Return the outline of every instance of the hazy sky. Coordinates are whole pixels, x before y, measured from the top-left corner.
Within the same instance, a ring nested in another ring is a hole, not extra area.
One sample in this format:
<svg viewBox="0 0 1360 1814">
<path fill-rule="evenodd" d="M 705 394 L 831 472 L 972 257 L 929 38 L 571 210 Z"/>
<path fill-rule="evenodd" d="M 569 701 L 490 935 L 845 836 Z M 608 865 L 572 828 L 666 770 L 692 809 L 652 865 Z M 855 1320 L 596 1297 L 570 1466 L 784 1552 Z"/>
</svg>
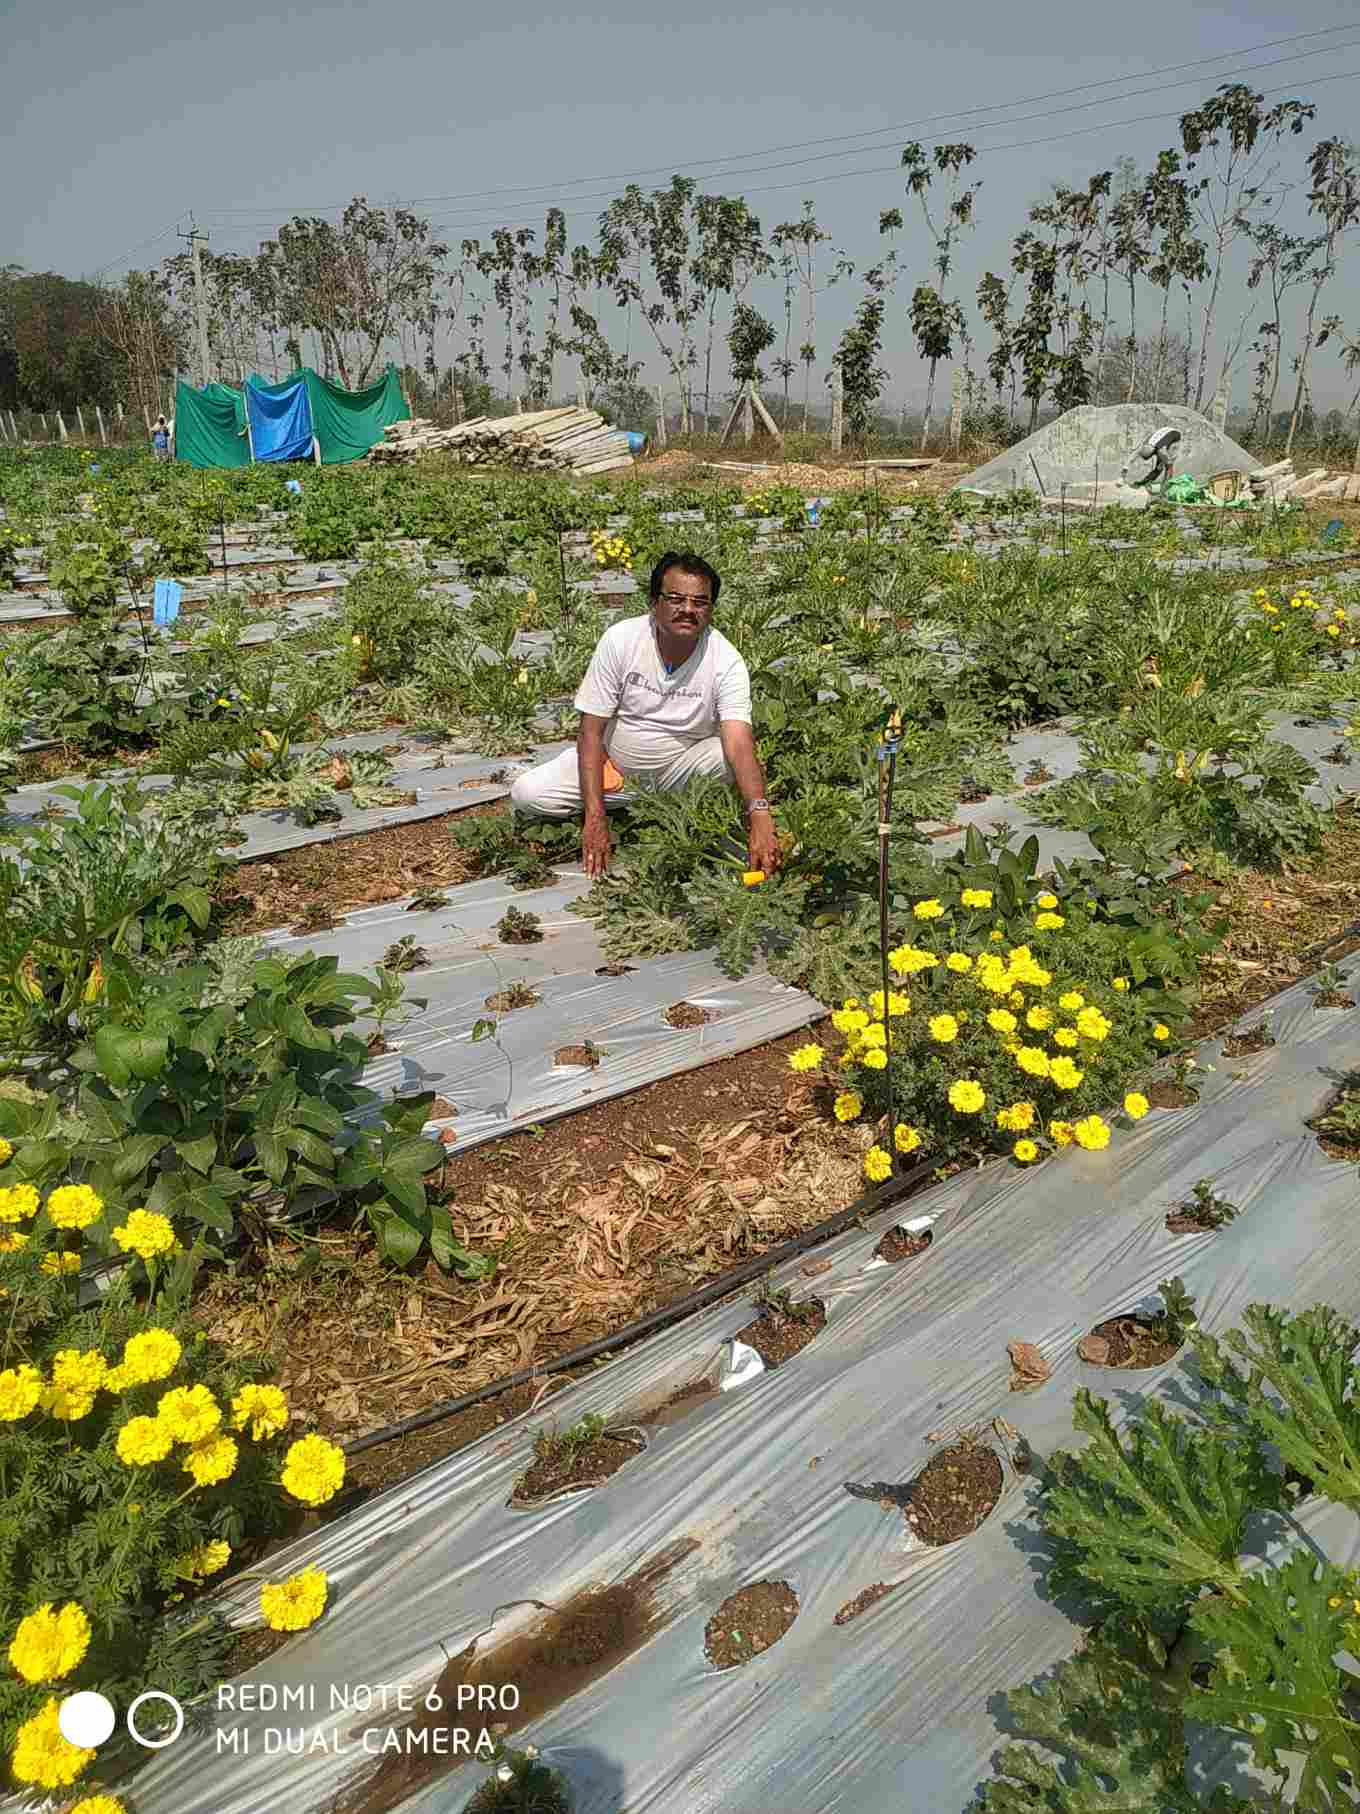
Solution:
<svg viewBox="0 0 1360 1814">
<path fill-rule="evenodd" d="M 979 148 L 977 225 L 959 262 L 959 287 L 969 299 L 983 269 L 1005 270 L 1027 207 L 1057 182 L 1076 185 L 1125 154 L 1145 164 L 1175 139 L 1175 118 L 1231 76 L 1317 103 L 1318 121 L 1289 151 L 1296 161 L 1317 136 L 1351 130 L 1360 91 L 1360 19 L 1352 0 L 1311 0 L 1292 8 L 1244 0 L 1231 11 L 1196 0 L 1148 0 L 1141 6 L 986 0 L 964 9 L 864 0 L 857 15 L 776 7 L 733 18 L 703 2 L 682 10 L 607 2 L 570 16 L 507 0 L 490 10 L 413 0 L 261 10 L 255 0 L 144 0 L 99 11 L 56 0 L 0 0 L 0 115 L 13 123 L 0 202 L 0 260 L 82 276 L 152 263 L 180 248 L 173 231 L 193 208 L 214 249 L 248 252 L 289 214 L 336 211 L 352 196 L 415 202 L 453 243 L 501 224 L 541 226 L 546 205 L 566 207 L 570 243 L 593 238 L 599 212 L 630 178 L 652 188 L 682 170 L 713 191 L 745 194 L 767 229 L 812 201 L 834 244 L 866 263 L 879 255 L 878 213 L 903 201 L 897 155 L 907 137 L 968 139 Z M 911 286 L 926 273 L 924 231 L 914 226 L 902 245 L 910 263 L 884 345 L 894 399 L 920 395 L 922 372 L 902 317 Z M 844 285 L 819 299 L 819 376 L 857 297 Z M 1314 391 L 1324 406 L 1345 392 L 1338 361 L 1324 348 Z M 1328 300 L 1360 330 L 1353 279 Z M 1201 59 L 1215 60 L 1160 76 L 1147 73 Z M 770 288 L 757 299 L 773 314 L 779 295 Z"/>
</svg>

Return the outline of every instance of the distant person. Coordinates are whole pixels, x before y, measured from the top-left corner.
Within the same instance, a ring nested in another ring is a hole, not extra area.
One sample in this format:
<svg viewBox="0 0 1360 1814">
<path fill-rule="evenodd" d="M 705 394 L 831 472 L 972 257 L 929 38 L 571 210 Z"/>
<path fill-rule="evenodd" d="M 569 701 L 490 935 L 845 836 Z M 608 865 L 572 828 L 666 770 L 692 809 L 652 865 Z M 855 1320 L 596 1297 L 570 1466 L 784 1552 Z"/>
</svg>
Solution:
<svg viewBox="0 0 1360 1814">
<path fill-rule="evenodd" d="M 168 461 L 170 457 L 171 427 L 163 414 L 157 417 L 152 428 L 151 438 L 154 458 L 159 461 Z"/>
</svg>

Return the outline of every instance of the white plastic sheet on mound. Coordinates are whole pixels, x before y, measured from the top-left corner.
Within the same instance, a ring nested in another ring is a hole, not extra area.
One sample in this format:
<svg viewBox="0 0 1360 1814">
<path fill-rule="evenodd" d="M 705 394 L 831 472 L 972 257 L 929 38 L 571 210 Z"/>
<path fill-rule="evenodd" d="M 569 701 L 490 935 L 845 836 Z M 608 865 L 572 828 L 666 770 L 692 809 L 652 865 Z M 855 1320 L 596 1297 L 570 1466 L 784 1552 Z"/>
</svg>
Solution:
<svg viewBox="0 0 1360 1814">
<path fill-rule="evenodd" d="M 1003 1498 L 976 1534 L 942 1550 L 916 1547 L 898 1513 L 844 1493 L 845 1481 L 909 1481 L 936 1451 L 931 1438 L 1005 1417 L 1043 1458 L 1072 1443 L 1071 1403 L 1078 1384 L 1103 1394 L 1123 1421 L 1153 1392 L 1183 1401 L 1187 1377 L 1176 1364 L 1134 1373 L 1088 1367 L 1075 1354 L 1080 1336 L 1107 1316 L 1151 1305 L 1160 1280 L 1182 1276 L 1210 1333 L 1236 1326 L 1252 1301 L 1301 1309 L 1320 1301 L 1360 1316 L 1360 1167 L 1328 1159 L 1305 1124 L 1360 1058 L 1360 1010 L 1319 1010 L 1302 986 L 1268 1004 L 1276 1046 L 1237 1062 L 1208 1045 L 1201 1102 L 1118 1130 L 1104 1153 L 1067 1152 L 1030 1173 L 999 1164 L 962 1175 L 912 1201 L 910 1217 L 933 1216 L 933 1244 L 922 1256 L 885 1270 L 868 1263 L 896 1208 L 820 1250 L 832 1266 L 809 1282 L 795 1261 L 774 1281 L 826 1303 L 827 1325 L 805 1351 L 647 1434 L 647 1450 L 604 1485 L 525 1511 L 506 1504 L 540 1430 L 594 1412 L 624 1424 L 683 1384 L 717 1376 L 726 1350 L 754 1313 L 749 1300 L 715 1306 L 636 1345 L 547 1405 L 435 1464 L 269 1559 L 271 1579 L 311 1564 L 329 1572 L 326 1617 L 240 1681 L 304 1696 L 291 1713 L 216 1712 L 213 1731 L 184 1735 L 133 1779 L 138 1814 L 310 1814 L 364 1776 L 363 1728 L 380 1744 L 393 1716 L 330 1711 L 359 1688 L 427 1690 L 449 1658 L 533 1603 L 559 1604 L 589 1584 L 620 1582 L 681 1537 L 699 1544 L 661 1588 L 662 1626 L 635 1655 L 516 1734 L 569 1776 L 578 1814 L 962 1814 L 1002 1740 L 1000 1696 L 1068 1657 L 1079 1637 L 1074 1613 L 1046 1597 L 1036 1478 L 1006 1470 Z M 704 1659 L 704 1625 L 729 1593 L 766 1578 L 787 1581 L 800 1600 L 787 1636 L 747 1665 L 719 1673 Z M 1206 1176 L 1242 1213 L 1215 1235 L 1171 1236 L 1163 1219 Z M 402 1814 L 457 1814 L 487 1775 L 472 1762 L 407 1798 Z M 1038 1391 L 1010 1394 L 1008 1342 L 1036 1342 L 1053 1371 Z M 1360 1557 L 1355 1522 L 1319 1512 L 1304 1521 L 1344 1564 Z M 255 1584 L 242 1582 L 222 1595 L 235 1624 L 256 1623 Z M 879 1581 L 898 1589 L 842 1628 L 836 1611 Z M 265 1729 L 292 1729 L 302 1755 L 268 1755 Z"/>
<path fill-rule="evenodd" d="M 607 963 L 592 922 L 566 910 L 590 886 L 583 870 L 575 864 L 560 868 L 558 883 L 540 890 L 517 890 L 495 877 L 449 890 L 447 907 L 413 913 L 408 900 L 358 912 L 334 931 L 270 938 L 273 949 L 338 957 L 341 971 L 371 974 L 391 945 L 409 933 L 428 958 L 428 966 L 406 973 L 407 998 L 429 1003 L 406 1024 L 385 1033 L 392 1050 L 368 1062 L 364 1083 L 383 1094 L 434 1091 L 456 1108 L 428 1125 L 455 1129 L 458 1151 L 755 1046 L 805 1025 L 825 1012 L 814 998 L 778 982 L 758 965 L 738 980 L 724 975 L 711 950 L 635 962 L 626 975 L 600 975 Z M 494 927 L 511 906 L 540 916 L 544 938 L 536 944 L 500 944 Z M 539 1003 L 495 1016 L 486 1000 L 518 982 L 536 991 Z M 683 1000 L 708 1011 L 712 1019 L 699 1027 L 673 1028 L 664 1018 L 665 1010 Z M 588 1040 L 602 1051 L 598 1068 L 556 1064 L 555 1053 Z M 476 1023 L 498 1017 L 497 1039 L 473 1040 Z"/>
</svg>

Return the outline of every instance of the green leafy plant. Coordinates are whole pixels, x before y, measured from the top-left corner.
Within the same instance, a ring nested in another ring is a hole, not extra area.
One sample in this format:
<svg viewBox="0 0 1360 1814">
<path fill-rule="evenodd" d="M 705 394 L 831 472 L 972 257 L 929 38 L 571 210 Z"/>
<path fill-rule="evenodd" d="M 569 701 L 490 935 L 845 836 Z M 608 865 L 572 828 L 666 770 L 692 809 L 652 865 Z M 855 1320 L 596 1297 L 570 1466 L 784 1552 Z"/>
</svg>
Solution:
<svg viewBox="0 0 1360 1814">
<path fill-rule="evenodd" d="M 495 925 L 496 937 L 503 943 L 529 943 L 540 942 L 544 936 L 540 916 L 531 912 L 523 912 L 512 905 Z"/>
<path fill-rule="evenodd" d="M 383 970 L 396 974 L 428 966 L 428 956 L 413 935 L 404 935 L 386 950 L 383 960 Z"/>
</svg>

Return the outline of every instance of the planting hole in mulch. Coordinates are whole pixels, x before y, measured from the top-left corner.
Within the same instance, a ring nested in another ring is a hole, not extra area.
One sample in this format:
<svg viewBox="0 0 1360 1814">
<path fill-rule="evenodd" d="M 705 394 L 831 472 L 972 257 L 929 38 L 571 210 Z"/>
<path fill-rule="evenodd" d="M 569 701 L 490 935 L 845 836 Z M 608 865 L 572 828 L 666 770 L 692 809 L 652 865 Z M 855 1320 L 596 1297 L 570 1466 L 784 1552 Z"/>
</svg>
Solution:
<svg viewBox="0 0 1360 1814">
<path fill-rule="evenodd" d="M 1173 1358 L 1180 1346 L 1161 1337 L 1147 1319 L 1134 1316 L 1108 1318 L 1079 1340 L 1077 1353 L 1087 1364 L 1132 1370 L 1154 1368 Z"/>
<path fill-rule="evenodd" d="M 706 1625 L 704 1647 L 708 1658 L 718 1669 L 726 1669 L 749 1661 L 770 1648 L 792 1627 L 799 1610 L 798 1598 L 787 1583 L 782 1581 L 763 1581 L 740 1590 L 726 1599 Z"/>
<path fill-rule="evenodd" d="M 789 1301 L 785 1292 L 782 1302 L 768 1301 L 763 1306 L 760 1315 L 738 1333 L 736 1339 L 759 1352 L 767 1368 L 773 1369 L 811 1343 L 825 1326 L 826 1312 L 824 1303 L 819 1298 L 807 1298 L 796 1304 Z"/>
<path fill-rule="evenodd" d="M 1225 1057 L 1234 1058 L 1250 1055 L 1273 1046 L 1276 1042 L 1266 1023 L 1262 1020 L 1240 1035 L 1230 1035 L 1224 1041 L 1222 1050 Z"/>
<path fill-rule="evenodd" d="M 542 997 L 536 992 L 524 985 L 514 984 L 508 989 L 496 993 L 486 998 L 484 1005 L 494 1013 L 506 1013 L 522 1008 L 538 1005 Z"/>
<path fill-rule="evenodd" d="M 598 1420 L 587 1419 L 563 1432 L 541 1432 L 535 1443 L 535 1460 L 515 1484 L 510 1503 L 521 1505 L 554 1497 L 566 1491 L 599 1485 L 640 1453 L 644 1445 L 636 1439 L 627 1440 L 608 1432 Z"/>
<path fill-rule="evenodd" d="M 871 1606 L 894 1591 L 900 1583 L 891 1584 L 880 1582 L 868 1587 L 840 1608 L 834 1618 L 834 1624 L 841 1627 L 851 1622 Z"/>
<path fill-rule="evenodd" d="M 990 797 L 990 790 L 971 776 L 963 776 L 959 790 L 959 804 L 972 804 L 979 803 Z"/>
<path fill-rule="evenodd" d="M 1189 1106 L 1198 1101 L 1198 1094 L 1185 1086 L 1168 1079 L 1151 1084 L 1144 1092 L 1150 1107 L 1173 1109 Z"/>
<path fill-rule="evenodd" d="M 590 1042 L 577 1045 L 565 1046 L 555 1051 L 554 1060 L 555 1065 L 591 1068 L 597 1068 L 601 1061 L 601 1051 Z"/>
<path fill-rule="evenodd" d="M 1350 1009 L 1356 1005 L 1353 998 L 1339 991 L 1324 991 L 1314 995 L 1314 1009 Z"/>
<path fill-rule="evenodd" d="M 874 1257 L 890 1263 L 896 1263 L 912 1258 L 926 1250 L 932 1243 L 932 1230 L 910 1231 L 895 1225 L 886 1232 L 874 1250 Z"/>
<path fill-rule="evenodd" d="M 669 1545 L 621 1584 L 583 1589 L 556 1608 L 548 1608 L 500 1644 L 479 1639 L 448 1663 L 434 1687 L 441 1710 L 432 1712 L 422 1707 L 410 1724 L 404 1748 L 387 1752 L 373 1775 L 334 1805 L 334 1814 L 391 1814 L 419 1789 L 467 1761 L 469 1752 L 456 1749 L 456 1732 L 473 1724 L 468 1712 L 479 1709 L 475 1725 L 486 1724 L 494 1739 L 504 1739 L 576 1694 L 640 1649 L 663 1622 L 652 1598 L 659 1583 L 699 1545 L 687 1536 Z"/>
<path fill-rule="evenodd" d="M 647 1428 L 662 1428 L 679 1421 L 703 1403 L 713 1400 L 721 1395 L 717 1387 L 708 1380 L 700 1380 L 678 1388 L 659 1404 L 641 1413 L 635 1421 Z"/>
<path fill-rule="evenodd" d="M 379 1056 L 391 1053 L 397 1049 L 380 1033 L 374 1033 L 367 1042 L 367 1050 L 370 1056 Z"/>
<path fill-rule="evenodd" d="M 619 962 L 606 964 L 597 968 L 595 974 L 601 976 L 615 977 L 634 973 L 636 967 L 626 963 Z"/>
<path fill-rule="evenodd" d="M 1317 1135 L 1318 1143 L 1329 1157 L 1352 1162 L 1360 1162 L 1360 1079 L 1348 1076 L 1340 1090 L 1333 1095 L 1323 1112 L 1306 1124 Z"/>
<path fill-rule="evenodd" d="M 503 1783 L 498 1774 L 488 1778 L 467 1805 L 467 1814 L 571 1814 L 571 1803 L 561 1776 L 536 1758 L 523 1757 L 519 1760 L 506 1759 L 516 1775 Z"/>
<path fill-rule="evenodd" d="M 701 1026 L 708 1023 L 713 1017 L 712 1013 L 691 1003 L 682 1001 L 674 1004 L 665 1010 L 663 1018 L 672 1028 L 683 1029 Z"/>
<path fill-rule="evenodd" d="M 938 1547 L 957 1541 L 975 1531 L 995 1507 L 1003 1489 L 1004 1475 L 1000 1459 L 989 1446 L 964 1439 L 935 1456 L 910 1484 L 904 1514 L 915 1535 L 926 1544 Z"/>
</svg>

